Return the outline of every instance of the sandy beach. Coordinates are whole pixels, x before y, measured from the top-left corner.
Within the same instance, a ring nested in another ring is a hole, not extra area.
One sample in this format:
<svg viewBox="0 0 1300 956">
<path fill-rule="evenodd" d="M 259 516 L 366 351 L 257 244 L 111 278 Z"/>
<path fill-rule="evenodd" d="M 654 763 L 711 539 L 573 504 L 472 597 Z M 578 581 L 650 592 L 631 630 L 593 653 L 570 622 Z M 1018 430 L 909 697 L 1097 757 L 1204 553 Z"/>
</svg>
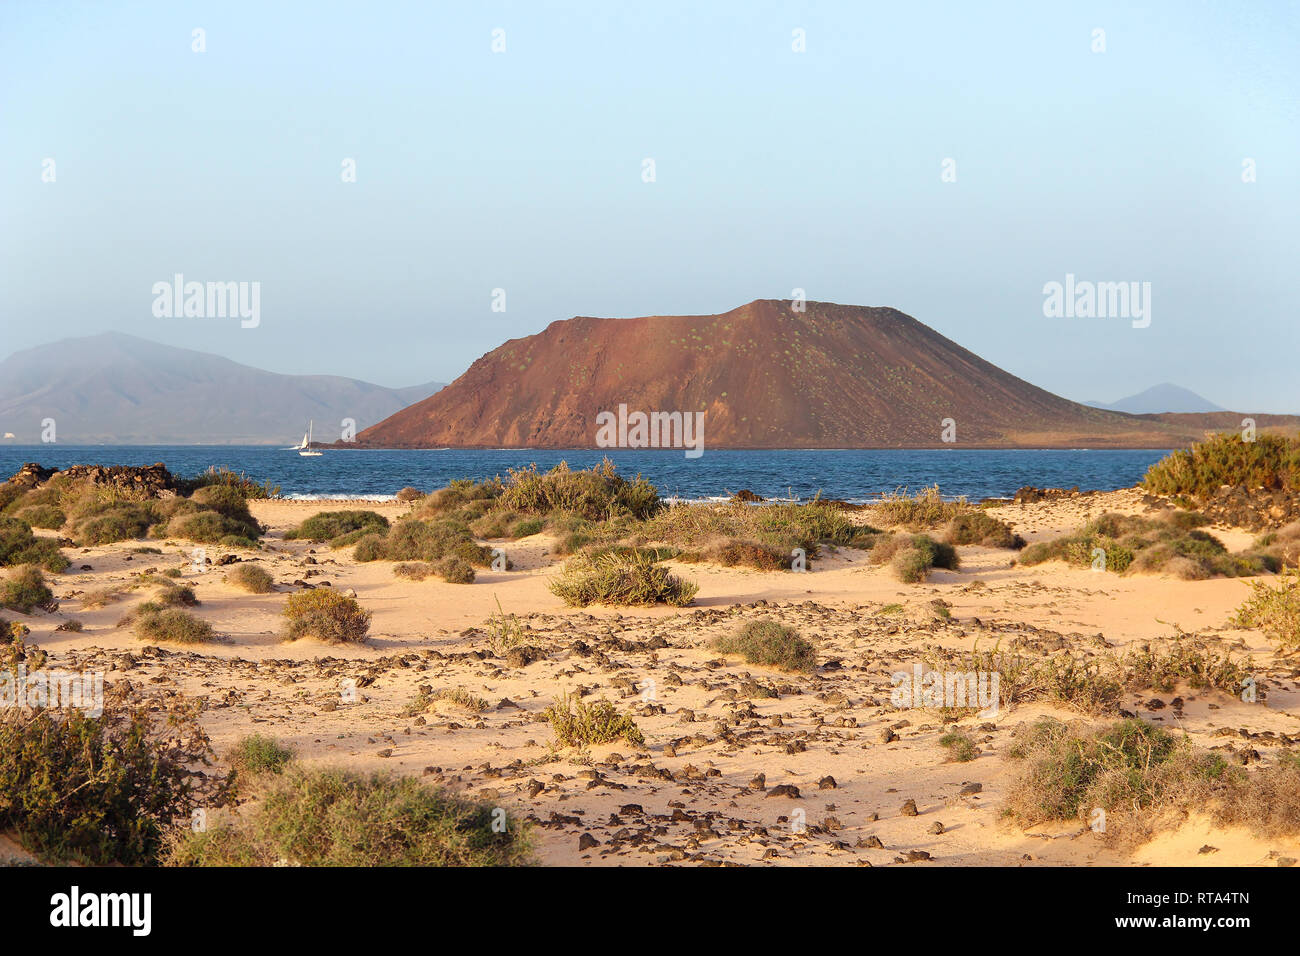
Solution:
<svg viewBox="0 0 1300 956">
<path fill-rule="evenodd" d="M 303 763 L 402 773 L 488 801 L 533 823 L 540 863 L 595 865 L 956 865 L 979 864 L 1269 865 L 1300 854 L 1295 838 L 1264 838 L 1195 814 L 1136 847 L 1121 845 L 1077 823 L 1023 828 L 1003 819 L 1002 802 L 1015 770 L 1005 753 L 1016 727 L 1044 716 L 1099 722 L 1088 715 L 1035 702 L 1001 707 L 994 717 L 891 705 L 891 673 L 1017 642 L 1040 651 L 1064 648 L 1086 657 L 1193 639 L 1247 662 L 1266 699 L 1251 705 L 1218 689 L 1129 694 L 1121 707 L 1241 763 L 1300 738 L 1300 670 L 1258 631 L 1233 628 L 1228 621 L 1249 590 L 1246 578 L 1183 580 L 1163 574 L 1101 574 L 1055 562 L 1015 567 L 1011 550 L 962 545 L 960 571 L 935 570 L 923 584 L 904 584 L 852 547 L 827 551 L 806 574 L 668 562 L 676 574 L 699 583 L 698 597 L 686 608 L 569 608 L 546 587 L 562 565 L 547 534 L 500 542 L 514 569 L 484 570 L 468 585 L 396 578 L 391 561 L 355 562 L 351 548 L 284 540 L 284 532 L 317 512 L 365 507 L 394 521 L 412 509 L 406 503 L 251 501 L 253 516 L 269 528 L 260 550 L 209 547 L 202 565 L 186 541 L 134 541 L 67 551 L 74 564 L 54 585 L 59 611 L 19 616 L 52 667 L 105 671 L 108 685 L 137 699 L 201 698 L 201 721 L 219 755 L 248 733 L 268 734 L 290 746 Z M 201 602 L 192 612 L 215 627 L 220 640 L 199 646 L 146 646 L 118 621 L 149 592 L 129 589 L 137 574 L 177 569 Z M 281 615 L 288 593 L 325 585 L 350 590 L 374 617 L 363 646 L 280 640 Z M 542 712 L 561 694 L 576 691 L 633 715 L 646 743 L 557 748 Z M 1067 533 L 1102 511 L 1141 515 L 1149 506 L 1135 489 L 990 509 L 1030 543 Z M 815 646 L 819 667 L 807 675 L 759 667 L 710 649 L 710 640 L 748 620 L 775 620 L 794 627 Z M 528 654 L 495 656 L 484 628 L 498 606 L 523 626 Z M 227 555 L 261 564 L 277 582 L 271 594 L 248 594 L 225 580 Z M 444 702 L 414 717 L 408 709 L 420 689 L 461 688 L 490 705 L 478 713 Z M 954 726 L 977 741 L 976 759 L 954 763 L 937 740 Z M 1252 532 L 1220 525 L 1209 529 L 1233 550 L 1250 544 Z M 122 591 L 122 600 L 94 609 L 82 607 L 82 595 L 107 588 Z M 73 617 L 84 625 L 80 633 L 56 629 Z"/>
</svg>

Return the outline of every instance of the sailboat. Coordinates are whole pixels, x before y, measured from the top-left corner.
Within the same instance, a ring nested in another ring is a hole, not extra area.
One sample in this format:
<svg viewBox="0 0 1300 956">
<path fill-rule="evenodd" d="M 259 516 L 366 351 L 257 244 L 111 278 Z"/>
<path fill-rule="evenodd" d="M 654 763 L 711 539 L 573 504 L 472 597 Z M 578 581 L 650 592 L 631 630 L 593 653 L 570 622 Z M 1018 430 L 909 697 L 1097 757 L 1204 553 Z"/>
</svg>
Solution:
<svg viewBox="0 0 1300 956">
<path fill-rule="evenodd" d="M 309 431 L 305 434 L 301 443 L 297 448 L 300 456 L 307 457 L 318 457 L 322 456 L 322 452 L 311 448 L 313 422 L 309 421 Z"/>
</svg>

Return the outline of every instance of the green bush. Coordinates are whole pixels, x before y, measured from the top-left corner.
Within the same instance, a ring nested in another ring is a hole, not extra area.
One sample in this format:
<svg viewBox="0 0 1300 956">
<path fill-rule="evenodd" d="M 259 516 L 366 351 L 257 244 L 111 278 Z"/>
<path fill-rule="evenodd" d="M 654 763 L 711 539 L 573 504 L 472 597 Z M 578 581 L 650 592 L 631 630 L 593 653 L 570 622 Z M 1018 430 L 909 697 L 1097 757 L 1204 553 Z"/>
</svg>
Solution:
<svg viewBox="0 0 1300 956">
<path fill-rule="evenodd" d="M 282 772 L 294 756 L 293 750 L 282 745 L 274 738 L 259 733 L 240 738 L 227 754 L 227 763 L 234 769 L 237 780 Z"/>
<path fill-rule="evenodd" d="M 178 820 L 186 822 L 195 808 L 220 806 L 227 798 L 229 779 L 197 775 L 194 769 L 208 764 L 212 753 L 207 737 L 187 712 L 154 719 L 141 707 L 122 715 L 90 717 L 75 709 L 63 714 L 40 709 L 17 720 L 0 720 L 0 829 L 12 832 L 24 848 L 51 862 L 77 861 L 92 865 L 155 863 L 169 831 Z"/>
<path fill-rule="evenodd" d="M 47 538 L 37 538 L 27 523 L 15 517 L 0 515 L 0 566 L 9 566 L 25 564 L 35 564 L 52 573 L 57 573 L 66 569 L 71 562 L 58 550 L 57 542 Z"/>
<path fill-rule="evenodd" d="M 1007 811 L 1025 823 L 1088 818 L 1095 807 L 1115 816 L 1138 817 L 1189 804 L 1205 805 L 1210 787 L 1225 776 L 1228 767 L 1222 756 L 1197 751 L 1184 735 L 1179 736 L 1138 719 L 1126 719 L 1099 730 L 1088 730 L 1051 720 L 1041 721 L 1020 732 L 1007 756 L 1026 762 L 1008 794 Z"/>
<path fill-rule="evenodd" d="M 1266 487 L 1293 490 L 1300 488 L 1300 439 L 1267 434 L 1257 435 L 1254 441 L 1246 442 L 1239 433 L 1218 433 L 1184 450 L 1175 451 L 1150 467 L 1143 480 L 1142 487 L 1152 493 L 1166 495 L 1191 495 L 1204 499 L 1214 494 L 1222 486 Z"/>
<path fill-rule="evenodd" d="M 394 523 L 385 536 L 375 533 L 365 535 L 357 543 L 353 553 L 356 560 L 365 562 L 377 560 L 435 562 L 447 557 L 454 557 L 474 566 L 489 567 L 492 559 L 491 549 L 477 545 L 466 524 L 450 519 L 428 520 L 408 519 Z"/>
<path fill-rule="evenodd" d="M 152 605 L 146 605 L 138 609 L 134 621 L 134 633 L 138 639 L 148 642 L 164 642 L 184 644 L 204 643 L 214 640 L 215 634 L 212 625 L 179 608 L 162 608 Z"/>
<path fill-rule="evenodd" d="M 1116 573 L 1165 571 L 1186 579 L 1257 574 L 1277 566 L 1276 559 L 1261 551 L 1232 555 L 1218 539 L 1197 527 L 1205 518 L 1184 512 L 1170 512 L 1156 518 L 1123 515 L 1108 512 L 1091 521 L 1073 534 L 1027 546 L 1020 554 L 1018 563 L 1028 566 L 1055 559 L 1080 567 L 1092 567 L 1095 552 L 1099 550 L 1104 554 L 1104 570 Z"/>
<path fill-rule="evenodd" d="M 271 593 L 274 589 L 274 579 L 271 574 L 258 564 L 249 562 L 242 562 L 233 566 L 227 574 L 227 579 L 229 583 L 250 593 L 259 594 Z"/>
<path fill-rule="evenodd" d="M 772 621 L 752 621 L 743 625 L 733 634 L 720 636 L 714 640 L 712 646 L 721 653 L 742 655 L 749 664 L 806 672 L 814 670 L 816 666 L 815 650 L 809 642 L 800 637 L 795 629 Z"/>
<path fill-rule="evenodd" d="M 476 577 L 476 572 L 471 565 L 457 557 L 447 557 L 437 563 L 437 572 L 447 583 L 462 584 L 473 583 Z"/>
<path fill-rule="evenodd" d="M 543 474 L 533 464 L 525 469 L 510 469 L 509 479 L 499 493 L 498 506 L 512 511 L 538 515 L 548 515 L 559 512 L 581 515 L 589 520 L 597 521 L 620 515 L 642 520 L 652 516 L 663 507 L 656 487 L 638 475 L 632 482 L 619 476 L 613 463 L 607 459 L 590 469 L 574 471 L 564 461 Z"/>
<path fill-rule="evenodd" d="M 953 545 L 936 541 L 924 534 L 881 535 L 872 548 L 868 559 L 874 564 L 888 563 L 896 576 L 904 583 L 917 583 L 925 580 L 934 568 L 957 570 L 960 564 L 957 553 Z"/>
<path fill-rule="evenodd" d="M 644 746 L 644 737 L 632 718 L 619 713 L 610 701 L 601 700 L 593 704 L 584 703 L 577 695 L 566 694 L 544 712 L 559 745 L 583 747 L 613 742 L 622 739 L 635 746 Z"/>
<path fill-rule="evenodd" d="M 507 816 L 504 831 L 495 825 L 501 819 L 492 805 L 431 789 L 415 778 L 374 774 L 366 775 L 338 769 L 307 769 L 291 765 L 282 773 L 259 778 L 258 800 L 234 822 L 221 822 L 205 831 L 180 833 L 170 847 L 166 863 L 175 866 L 264 866 L 279 865 L 349 867 L 403 866 L 428 867 L 510 866 L 531 863 L 531 839 L 519 816 Z"/>
<path fill-rule="evenodd" d="M 1026 541 L 1019 535 L 1014 533 L 1006 523 L 995 518 L 983 511 L 975 510 L 954 516 L 946 526 L 944 538 L 947 543 L 955 545 L 977 545 L 1013 549 L 1023 548 Z"/>
<path fill-rule="evenodd" d="M 678 578 L 667 569 L 656 564 L 653 556 L 637 550 L 629 552 L 608 552 L 578 555 L 568 561 L 561 573 L 550 582 L 549 589 L 571 606 L 586 606 L 592 604 L 644 606 L 662 603 L 678 606 L 688 605 L 698 591 L 698 584 Z"/>
<path fill-rule="evenodd" d="M 1300 648 L 1300 569 L 1286 569 L 1281 576 L 1276 587 L 1260 581 L 1250 582 L 1251 593 L 1247 600 L 1237 609 L 1232 622 L 1237 627 L 1258 628 L 1287 648 Z"/>
<path fill-rule="evenodd" d="M 372 614 L 360 606 L 357 600 L 331 588 L 322 587 L 289 595 L 283 614 L 286 619 L 284 638 L 287 642 L 309 637 L 328 643 L 363 643 L 369 631 Z"/>
<path fill-rule="evenodd" d="M 26 522 L 33 528 L 39 528 L 49 530 L 60 530 L 67 521 L 67 516 L 61 509 L 54 505 L 35 505 L 19 509 L 16 513 L 16 517 Z"/>
<path fill-rule="evenodd" d="M 319 543 L 336 539 L 355 534 L 384 533 L 389 527 L 389 520 L 373 511 L 361 510 L 345 510 L 343 511 L 321 512 L 306 519 L 297 527 L 286 532 L 284 536 L 286 540 L 304 539 Z"/>
<path fill-rule="evenodd" d="M 53 593 L 47 585 L 39 567 L 32 565 L 23 565 L 12 571 L 0 586 L 0 607 L 29 614 L 37 608 L 50 608 L 54 602 Z"/>
</svg>

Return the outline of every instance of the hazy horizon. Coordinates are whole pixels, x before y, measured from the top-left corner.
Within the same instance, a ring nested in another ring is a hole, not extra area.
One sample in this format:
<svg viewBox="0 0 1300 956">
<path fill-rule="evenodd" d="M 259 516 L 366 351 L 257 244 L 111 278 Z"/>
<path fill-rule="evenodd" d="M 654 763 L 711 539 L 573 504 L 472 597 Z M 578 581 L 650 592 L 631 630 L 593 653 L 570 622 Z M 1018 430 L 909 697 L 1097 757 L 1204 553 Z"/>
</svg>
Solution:
<svg viewBox="0 0 1300 956">
<path fill-rule="evenodd" d="M 1293 233 L 1300 206 L 1296 6 L 1144 5 L 860 8 L 850 4 L 661 4 L 618 12 L 588 2 L 536 9 L 491 2 L 471 11 L 391 3 L 375 9 L 299 4 L 53 6 L 20 0 L 0 7 L 0 104 L 5 116 L 0 166 L 6 352 L 111 329 L 284 373 L 340 375 L 389 386 L 452 380 L 493 347 L 574 315 L 710 314 L 802 289 L 811 300 L 897 308 L 1021 379 L 1076 401 L 1109 401 L 1172 381 L 1228 409 L 1300 412 L 1294 361 Z M 260 322 L 155 317 L 151 287 L 179 273 L 201 282 L 260 282 Z M 1044 284 L 1081 281 L 1150 283 L 1151 323 L 1044 316 Z M 506 312 L 492 311 L 494 289 L 506 290 Z"/>
</svg>

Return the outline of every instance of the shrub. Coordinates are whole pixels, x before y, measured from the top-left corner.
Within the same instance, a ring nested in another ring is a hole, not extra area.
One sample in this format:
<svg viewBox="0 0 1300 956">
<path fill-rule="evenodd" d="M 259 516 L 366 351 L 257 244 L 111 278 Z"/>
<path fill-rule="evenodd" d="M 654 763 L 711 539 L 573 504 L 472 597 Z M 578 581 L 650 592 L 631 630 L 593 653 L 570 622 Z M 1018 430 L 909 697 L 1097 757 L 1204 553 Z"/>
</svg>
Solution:
<svg viewBox="0 0 1300 956">
<path fill-rule="evenodd" d="M 142 538 L 148 533 L 150 528 L 162 519 L 156 508 L 147 503 L 134 501 L 115 501 L 97 507 L 73 519 L 71 535 L 79 546 L 88 547 Z"/>
<path fill-rule="evenodd" d="M 595 521 L 621 515 L 643 520 L 651 517 L 663 506 L 655 487 L 639 475 L 631 482 L 619 476 L 613 463 L 606 459 L 592 469 L 573 471 L 564 461 L 542 474 L 535 466 L 509 471 L 509 479 L 499 493 L 498 506 L 512 511 L 545 515 L 560 512 L 576 514 Z"/>
<path fill-rule="evenodd" d="M 215 511 L 203 510 L 196 512 L 178 515 L 166 524 L 165 536 L 200 543 L 222 544 L 231 547 L 257 548 L 261 529 L 251 518 L 244 520 L 233 518 Z"/>
<path fill-rule="evenodd" d="M 645 742 L 641 732 L 631 717 L 620 714 L 610 701 L 601 700 L 593 704 L 584 703 L 577 695 L 566 695 L 543 712 L 561 746 L 584 746 L 608 743 L 621 739 L 635 746 L 643 746 Z"/>
<path fill-rule="evenodd" d="M 427 867 L 524 865 L 531 861 L 531 836 L 511 815 L 500 833 L 494 806 L 431 789 L 415 778 L 350 772 L 340 769 L 307 769 L 291 765 L 285 772 L 260 778 L 257 804 L 233 822 L 220 822 L 201 833 L 187 831 L 178 835 L 169 848 L 166 864 L 182 866 L 257 866 L 284 865 L 346 867 L 409 866 Z"/>
<path fill-rule="evenodd" d="M 293 750 L 280 744 L 277 740 L 269 736 L 258 734 L 254 734 L 240 738 L 227 754 L 227 762 L 234 770 L 238 779 L 282 772 L 294 756 Z"/>
<path fill-rule="evenodd" d="M 1300 568 L 1284 570 L 1275 588 L 1262 581 L 1250 582 L 1251 594 L 1236 611 L 1232 621 L 1235 626 L 1247 628 L 1258 628 L 1287 648 L 1300 647 Z"/>
<path fill-rule="evenodd" d="M 34 565 L 23 565 L 10 573 L 0 586 L 0 607 L 29 614 L 36 608 L 51 609 L 54 604 L 54 597 L 39 568 Z"/>
<path fill-rule="evenodd" d="M 925 580 L 933 568 L 957 570 L 959 565 L 958 554 L 952 545 L 936 541 L 924 534 L 907 535 L 897 534 L 878 538 L 870 553 L 869 560 L 874 564 L 889 563 L 892 571 L 903 583 L 917 583 Z"/>
<path fill-rule="evenodd" d="M 1265 434 L 1257 435 L 1254 441 L 1244 441 L 1238 432 L 1218 433 L 1184 450 L 1175 451 L 1150 467 L 1142 482 L 1142 487 L 1152 493 L 1166 495 L 1185 494 L 1207 499 L 1223 485 L 1291 489 L 1300 488 L 1300 439 Z"/>
<path fill-rule="evenodd" d="M 397 564 L 393 568 L 393 574 L 398 577 L 416 581 L 422 581 L 438 573 L 434 564 L 427 562 L 406 562 Z"/>
<path fill-rule="evenodd" d="M 404 716 L 415 716 L 429 712 L 440 701 L 474 713 L 481 713 L 489 709 L 491 705 L 488 701 L 473 694 L 461 687 L 433 689 L 427 686 L 420 688 L 416 697 L 404 712 Z"/>
<path fill-rule="evenodd" d="M 858 543 L 875 529 L 853 524 L 837 506 L 818 500 L 801 504 L 770 504 L 752 505 L 734 500 L 724 504 L 707 505 L 680 503 L 660 512 L 643 530 L 647 540 L 666 542 L 688 550 L 691 559 L 716 561 L 730 566 L 743 565 L 763 570 L 790 569 L 791 552 L 799 547 L 809 559 L 817 555 L 821 544 L 849 545 Z"/>
<path fill-rule="evenodd" d="M 814 648 L 809 642 L 800 637 L 795 629 L 772 621 L 752 621 L 743 625 L 733 634 L 720 636 L 713 641 L 712 646 L 721 653 L 742 655 L 749 664 L 799 671 L 813 671 L 817 665 Z"/>
<path fill-rule="evenodd" d="M 208 764 L 212 753 L 207 737 L 187 712 L 174 712 L 159 720 L 140 707 L 120 716 L 89 717 L 75 709 L 55 716 L 43 709 L 16 719 L 0 720 L 0 829 L 11 830 L 26 849 L 54 862 L 73 860 L 93 865 L 155 863 L 173 821 L 188 818 L 195 807 L 219 807 L 227 798 L 229 780 L 196 774 L 193 768 Z"/>
<path fill-rule="evenodd" d="M 237 473 L 224 466 L 211 466 L 204 472 L 192 479 L 183 479 L 179 484 L 188 493 L 192 493 L 201 488 L 220 486 L 234 490 L 246 500 L 277 498 L 280 494 L 280 486 L 271 484 L 269 481 L 259 482 L 249 478 L 243 471 Z"/>
<path fill-rule="evenodd" d="M 323 587 L 290 595 L 283 613 L 287 621 L 283 639 L 291 641 L 310 636 L 327 643 L 360 643 L 365 641 L 369 630 L 372 614 L 360 606 L 357 600 L 331 588 Z"/>
<path fill-rule="evenodd" d="M 212 625 L 196 617 L 192 613 L 176 608 L 166 609 L 153 606 L 142 606 L 134 618 L 134 633 L 138 639 L 149 642 L 165 642 L 185 644 L 203 643 L 216 639 Z"/>
<path fill-rule="evenodd" d="M 389 520 L 373 511 L 361 510 L 345 510 L 343 511 L 321 512 L 306 519 L 297 527 L 286 532 L 284 536 L 285 540 L 305 539 L 314 542 L 330 541 L 357 533 L 363 534 L 384 533 L 389 527 Z"/>
<path fill-rule="evenodd" d="M 120 599 L 120 593 L 110 588 L 106 588 L 84 592 L 81 596 L 81 605 L 84 611 L 101 608 L 115 602 Z"/>
<path fill-rule="evenodd" d="M 271 593 L 274 589 L 274 577 L 257 563 L 242 562 L 233 566 L 227 575 L 227 580 L 233 585 L 251 593 L 258 594 Z"/>
<path fill-rule="evenodd" d="M 1185 736 L 1178 736 L 1139 719 L 1126 719 L 1093 731 L 1047 719 L 1019 732 L 1007 755 L 1025 762 L 1007 797 L 1007 812 L 1026 823 L 1087 818 L 1096 807 L 1128 824 L 1136 836 L 1146 835 L 1149 822 L 1162 811 L 1204 804 L 1215 783 L 1225 778 L 1228 767 L 1222 756 L 1197 751 Z"/>
<path fill-rule="evenodd" d="M 24 564 L 35 564 L 52 573 L 62 572 L 71 563 L 59 550 L 56 542 L 46 538 L 37 538 L 27 523 L 15 517 L 0 515 L 0 566 L 10 566 Z"/>
<path fill-rule="evenodd" d="M 16 517 L 28 523 L 31 527 L 52 530 L 61 529 L 67 520 L 67 516 L 61 509 L 54 505 L 36 505 L 19 509 L 16 513 Z"/>
<path fill-rule="evenodd" d="M 560 574 L 548 584 L 551 591 L 571 606 L 586 606 L 592 604 L 646 606 L 661 602 L 675 606 L 685 606 L 691 602 L 698 590 L 698 584 L 678 578 L 667 569 L 655 563 L 653 557 L 640 551 L 625 553 L 611 551 L 592 555 L 580 554 L 569 560 Z"/>
<path fill-rule="evenodd" d="M 951 731 L 942 735 L 939 740 L 939 744 L 948 751 L 948 759 L 953 762 L 969 762 L 978 756 L 979 750 L 974 740 L 970 735 L 955 731 Z"/>
<path fill-rule="evenodd" d="M 486 568 L 491 562 L 491 550 L 476 544 L 466 524 L 448 519 L 430 521 L 408 519 L 394 523 L 385 536 L 375 533 L 367 534 L 357 542 L 353 557 L 359 561 L 387 560 L 435 562 L 445 557 L 456 557 L 472 565 Z"/>
<path fill-rule="evenodd" d="M 980 510 L 973 510 L 953 517 L 947 524 L 944 534 L 944 540 L 951 545 L 977 545 L 1013 549 L 1024 548 L 1025 540 L 1019 535 L 1014 533 L 1009 525 Z"/>
<path fill-rule="evenodd" d="M 437 572 L 447 583 L 466 584 L 473 583 L 476 577 L 476 573 L 473 567 L 465 561 L 456 557 L 448 557 L 441 560 L 436 566 Z"/>
<path fill-rule="evenodd" d="M 1257 574 L 1267 569 L 1271 559 L 1262 553 L 1231 555 L 1217 538 L 1193 526 L 1204 521 L 1199 517 L 1189 517 L 1187 512 L 1170 512 L 1153 519 L 1107 512 L 1070 535 L 1030 545 L 1021 552 L 1018 563 L 1031 566 L 1054 558 L 1081 567 L 1091 567 L 1099 556 L 1104 558 L 1103 570 L 1121 574 L 1129 571 L 1173 573 L 1186 579 Z"/>
<path fill-rule="evenodd" d="M 903 488 L 883 497 L 881 501 L 870 506 L 870 512 L 874 520 L 886 528 L 904 528 L 910 531 L 921 531 L 940 527 L 975 510 L 963 497 L 948 501 L 943 499 L 937 484 L 911 495 Z"/>
<path fill-rule="evenodd" d="M 395 497 L 399 503 L 409 503 L 425 498 L 425 493 L 411 486 L 407 486 L 398 491 Z"/>
</svg>

